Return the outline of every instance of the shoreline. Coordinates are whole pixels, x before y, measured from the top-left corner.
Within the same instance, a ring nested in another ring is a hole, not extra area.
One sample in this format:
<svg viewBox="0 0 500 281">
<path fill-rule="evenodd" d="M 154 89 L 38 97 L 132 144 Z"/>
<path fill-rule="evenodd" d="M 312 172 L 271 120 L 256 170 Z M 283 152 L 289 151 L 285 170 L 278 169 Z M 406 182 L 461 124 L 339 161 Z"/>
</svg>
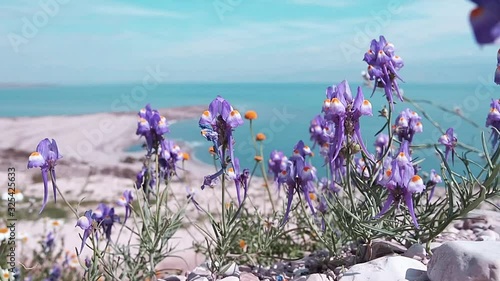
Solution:
<svg viewBox="0 0 500 281">
<path fill-rule="evenodd" d="M 16 231 L 18 236 L 22 233 L 28 234 L 29 239 L 19 247 L 26 253 L 39 247 L 38 241 L 50 226 L 47 221 L 48 211 L 38 215 L 43 195 L 43 186 L 39 168 L 28 170 L 26 166 L 30 153 L 35 150 L 39 141 L 47 137 L 55 139 L 62 157 L 56 165 L 57 185 L 68 201 L 75 207 L 83 199 L 83 205 L 78 208 L 79 215 L 89 208 L 95 208 L 98 201 L 113 205 L 126 189 L 134 189 L 135 177 L 142 167 L 144 151 L 134 152 L 125 151 L 131 146 L 140 142 L 135 133 L 137 122 L 137 113 L 102 113 L 71 116 L 59 116 L 0 118 L 0 130 L 7 133 L 6 138 L 0 144 L 0 168 L 6 171 L 10 166 L 16 169 L 16 186 L 24 195 L 24 200 L 18 204 L 17 212 L 26 214 L 30 208 L 32 219 L 24 219 L 17 222 Z M 200 189 L 204 176 L 214 173 L 214 167 L 197 159 L 193 147 L 182 141 L 178 142 L 182 150 L 190 154 L 190 159 L 184 163 L 185 171 L 178 169 L 179 178 L 184 180 L 173 180 L 169 186 L 173 195 L 174 202 L 186 198 L 186 188 L 196 191 L 196 200 L 204 209 L 213 210 L 220 210 L 220 187 Z M 182 253 L 185 261 L 169 258 L 160 264 L 164 267 L 177 268 L 185 271 L 193 268 L 205 260 L 191 248 L 193 241 L 204 239 L 200 232 L 189 222 L 196 222 L 201 215 L 192 203 L 186 210 L 185 227 L 179 230 L 172 240 L 172 245 L 177 245 L 176 254 Z M 56 205 L 49 185 L 49 204 L 67 214 L 62 220 L 63 224 L 57 229 L 58 237 L 64 241 L 64 249 L 72 252 L 80 246 L 80 229 L 75 227 L 76 220 L 58 194 Z M 158 110 L 171 122 L 198 117 L 206 105 L 163 109 Z M 265 188 L 254 188 L 248 193 L 253 198 L 266 198 Z M 228 200 L 236 200 L 234 183 L 227 185 Z M 262 186 L 261 179 L 253 177 L 253 186 Z M 118 214 L 123 215 L 124 209 L 114 206 Z M 7 177 L 0 179 L 0 184 L 7 186 Z M 266 200 L 258 200 L 264 208 L 268 208 Z M 82 258 L 90 252 L 85 249 Z M 181 168 L 183 163 L 177 162 Z M 37 201 L 29 202 L 30 198 Z"/>
</svg>

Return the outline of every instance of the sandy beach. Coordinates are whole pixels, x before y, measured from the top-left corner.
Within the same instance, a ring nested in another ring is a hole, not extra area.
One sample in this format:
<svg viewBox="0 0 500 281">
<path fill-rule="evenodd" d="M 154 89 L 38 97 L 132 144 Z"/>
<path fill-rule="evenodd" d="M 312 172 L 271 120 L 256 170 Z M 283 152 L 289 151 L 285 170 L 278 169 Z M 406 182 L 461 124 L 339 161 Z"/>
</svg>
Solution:
<svg viewBox="0 0 500 281">
<path fill-rule="evenodd" d="M 77 202 L 83 199 L 82 206 L 78 211 L 81 215 L 87 209 L 96 207 L 98 202 L 114 204 L 126 189 L 133 189 L 137 172 L 142 168 L 142 158 L 145 152 L 125 152 L 128 147 L 141 142 L 135 133 L 137 122 L 137 112 L 127 113 L 104 113 L 74 116 L 60 116 L 9 118 L 0 118 L 0 131 L 4 132 L 4 138 L 0 145 L 0 169 L 5 172 L 10 167 L 16 168 L 16 186 L 25 195 L 24 202 L 31 198 L 38 200 L 31 206 L 33 220 L 20 220 L 16 226 L 16 233 L 26 233 L 29 237 L 26 243 L 21 244 L 23 253 L 37 247 L 38 240 L 45 231 L 52 228 L 51 222 L 44 213 L 37 217 L 43 195 L 43 184 L 40 179 L 40 169 L 28 170 L 26 166 L 29 154 L 34 151 L 39 141 L 46 137 L 55 139 L 63 156 L 56 167 L 58 185 L 69 202 Z M 196 191 L 198 201 L 204 208 L 220 210 L 220 188 L 200 190 L 204 176 L 214 172 L 214 167 L 201 162 L 191 152 L 191 159 L 184 163 L 185 171 L 179 171 L 179 176 L 184 180 L 177 180 L 171 183 L 172 197 L 182 201 L 186 199 L 186 187 Z M 169 258 L 161 265 L 167 268 L 174 268 L 187 271 L 205 260 L 202 256 L 196 256 L 192 248 L 193 240 L 202 238 L 199 231 L 189 224 L 190 220 L 195 220 L 200 214 L 193 205 L 189 205 L 185 221 L 188 226 L 178 232 L 171 243 L 176 246 L 176 253 L 185 259 Z M 57 227 L 57 237 L 64 239 L 65 249 L 72 251 L 81 244 L 78 234 L 82 232 L 79 228 L 75 228 L 76 218 L 59 197 L 56 205 L 67 213 L 67 217 L 62 220 L 62 225 Z M 197 118 L 206 106 L 192 106 L 158 110 L 171 122 L 191 118 Z M 268 198 L 262 179 L 256 178 L 252 180 L 252 188 L 248 194 L 253 198 Z M 263 208 L 269 208 L 269 203 L 265 200 L 255 200 Z M 231 198 L 235 198 L 234 188 L 231 184 L 228 189 Z M 6 186 L 7 178 L 1 176 L 0 185 Z M 49 204 L 53 202 L 52 190 L 49 190 Z M 118 213 L 123 214 L 123 208 L 117 207 Z M 182 147 L 183 151 L 190 152 L 189 147 Z M 90 254 L 87 248 L 83 253 L 84 256 Z M 121 240 L 126 243 L 128 237 L 123 236 Z M 29 212 L 25 209 L 18 209 L 17 212 Z M 210 145 L 207 141 L 207 150 Z"/>
</svg>

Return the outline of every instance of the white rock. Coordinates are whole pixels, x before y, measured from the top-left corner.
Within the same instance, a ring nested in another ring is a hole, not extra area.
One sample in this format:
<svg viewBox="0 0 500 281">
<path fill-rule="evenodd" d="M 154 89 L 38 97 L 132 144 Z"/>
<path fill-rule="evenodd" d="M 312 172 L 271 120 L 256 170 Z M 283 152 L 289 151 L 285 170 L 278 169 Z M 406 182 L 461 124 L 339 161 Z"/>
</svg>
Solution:
<svg viewBox="0 0 500 281">
<path fill-rule="evenodd" d="M 492 230 L 488 230 L 485 230 L 478 234 L 478 238 L 476 239 L 479 241 L 500 241 L 500 234 Z"/>
<path fill-rule="evenodd" d="M 189 279 L 189 276 L 188 279 L 188 280 L 193 281 L 208 281 L 210 280 L 206 277 L 202 276 L 196 276 L 192 279 Z"/>
<path fill-rule="evenodd" d="M 414 244 L 404 253 L 405 258 L 406 257 L 422 260 L 425 259 L 427 255 L 425 247 L 421 244 L 418 243 Z"/>
<path fill-rule="evenodd" d="M 500 242 L 488 241 L 454 241 L 445 243 L 433 251 L 433 255 L 428 265 L 428 276 L 433 281 L 467 281 L 500 280 Z"/>
<path fill-rule="evenodd" d="M 222 275 L 225 276 L 239 276 L 240 274 L 239 268 L 237 264 L 234 262 L 233 262 L 226 266 L 221 269 L 222 271 Z"/>
<path fill-rule="evenodd" d="M 400 256 L 385 256 L 366 263 L 356 264 L 343 274 L 339 281 L 401 281 L 405 280 L 414 281 L 427 281 L 426 266 L 414 259 Z"/>
<path fill-rule="evenodd" d="M 306 281 L 333 281 L 333 278 L 330 277 L 325 274 L 321 274 L 315 273 L 316 274 L 312 274 L 307 277 Z"/>
<path fill-rule="evenodd" d="M 244 272 L 239 276 L 241 277 L 239 277 L 241 281 L 259 281 L 259 278 L 253 274 L 251 273 Z"/>
<path fill-rule="evenodd" d="M 239 277 L 233 276 L 230 276 L 226 277 L 220 280 L 223 281 L 238 281 L 240 280 Z"/>
</svg>

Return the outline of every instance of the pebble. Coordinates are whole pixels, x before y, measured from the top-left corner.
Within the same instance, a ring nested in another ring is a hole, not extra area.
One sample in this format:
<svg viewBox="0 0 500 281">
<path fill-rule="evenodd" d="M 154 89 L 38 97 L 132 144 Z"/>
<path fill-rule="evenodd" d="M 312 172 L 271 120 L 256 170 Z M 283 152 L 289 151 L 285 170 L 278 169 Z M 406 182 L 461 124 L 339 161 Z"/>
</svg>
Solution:
<svg viewBox="0 0 500 281">
<path fill-rule="evenodd" d="M 229 277 L 222 278 L 221 281 L 239 281 L 240 279 L 239 277 L 233 276 L 227 276 Z"/>
<path fill-rule="evenodd" d="M 404 256 L 422 261 L 423 260 L 427 257 L 427 253 L 425 248 L 426 247 L 421 244 L 418 243 L 414 244 L 404 253 Z"/>
<path fill-rule="evenodd" d="M 333 281 L 333 278 L 324 274 L 320 274 L 316 273 L 309 275 L 306 279 L 306 281 Z"/>
<path fill-rule="evenodd" d="M 234 262 L 233 262 L 227 266 L 223 267 L 224 268 L 220 269 L 224 271 L 221 273 L 224 277 L 231 276 L 238 276 L 240 275 L 240 271 L 238 265 Z"/>
<path fill-rule="evenodd" d="M 445 243 L 434 251 L 428 266 L 427 272 L 429 277 L 432 281 L 455 281 L 486 280 L 499 280 L 500 274 L 500 242 L 492 241 L 455 241 Z"/>
<path fill-rule="evenodd" d="M 500 234 L 492 230 L 486 229 L 488 230 L 485 230 L 478 235 L 476 240 L 479 241 L 500 241 Z"/>
<path fill-rule="evenodd" d="M 244 272 L 242 273 L 241 274 L 239 278 L 242 281 L 259 281 L 259 278 L 253 274 L 251 273 Z"/>
</svg>

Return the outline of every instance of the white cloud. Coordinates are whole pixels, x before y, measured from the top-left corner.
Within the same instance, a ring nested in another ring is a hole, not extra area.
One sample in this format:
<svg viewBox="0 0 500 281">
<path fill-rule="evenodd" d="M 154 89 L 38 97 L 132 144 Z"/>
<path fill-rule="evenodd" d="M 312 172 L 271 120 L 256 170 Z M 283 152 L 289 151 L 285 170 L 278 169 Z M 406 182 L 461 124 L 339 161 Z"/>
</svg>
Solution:
<svg viewBox="0 0 500 281">
<path fill-rule="evenodd" d="M 317 6 L 326 7 L 330 7 L 334 8 L 352 6 L 354 1 L 338 0 L 290 0 L 292 4 L 303 5 Z"/>
<path fill-rule="evenodd" d="M 115 16 L 126 16 L 147 17 L 163 17 L 174 18 L 178 19 L 187 17 L 186 15 L 178 12 L 159 10 L 150 9 L 136 6 L 120 4 L 114 5 L 107 5 L 99 6 L 95 8 L 95 12 L 102 14 L 110 15 Z"/>
</svg>

